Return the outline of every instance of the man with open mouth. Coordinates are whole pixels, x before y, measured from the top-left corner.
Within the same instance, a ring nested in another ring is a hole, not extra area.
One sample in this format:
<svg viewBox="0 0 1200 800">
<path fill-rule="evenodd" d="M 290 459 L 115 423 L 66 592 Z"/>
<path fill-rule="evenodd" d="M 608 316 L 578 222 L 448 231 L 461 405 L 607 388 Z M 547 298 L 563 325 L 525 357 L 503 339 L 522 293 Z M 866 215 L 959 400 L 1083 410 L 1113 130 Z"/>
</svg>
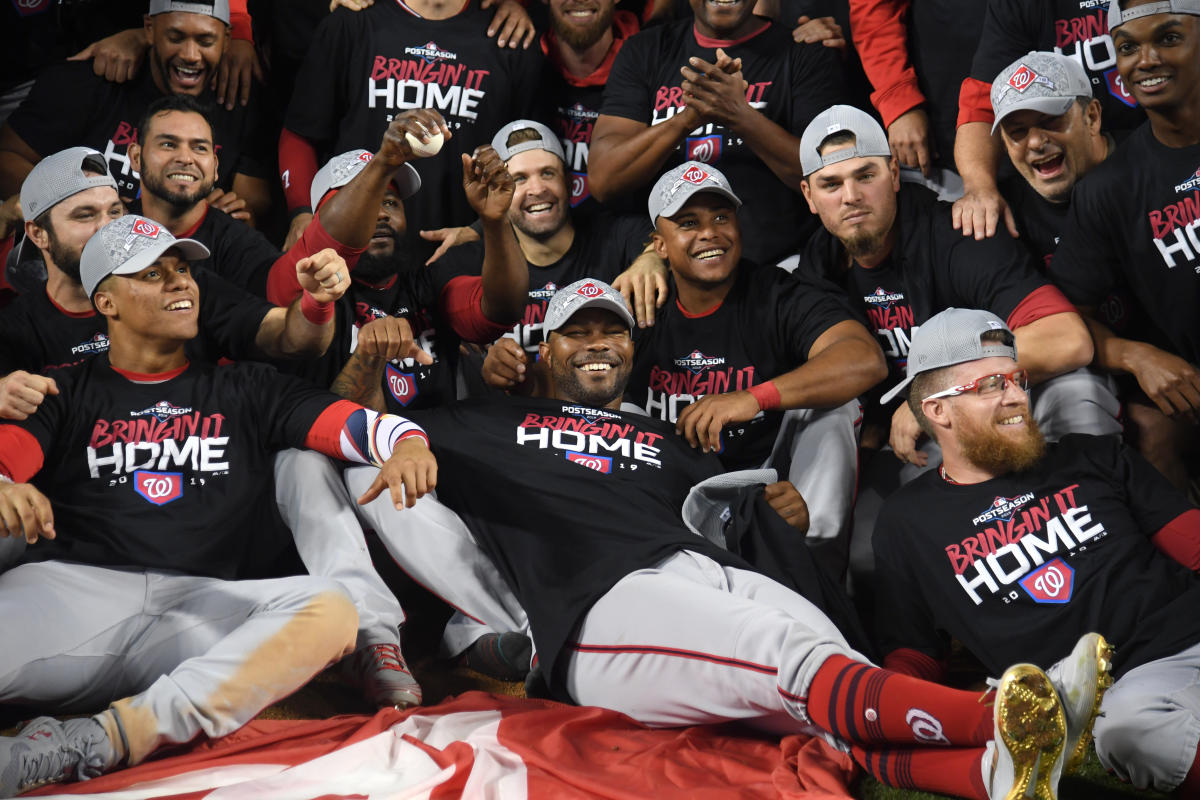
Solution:
<svg viewBox="0 0 1200 800">
<path fill-rule="evenodd" d="M 39 77 L 29 97 L 0 130 L 0 196 L 14 195 L 33 165 L 44 156 L 72 146 L 85 145 L 103 152 L 126 204 L 138 196 L 141 178 L 129 160 L 128 148 L 138 141 L 137 126 L 150 103 L 164 95 L 187 94 L 211 106 L 214 146 L 219 152 L 223 169 L 215 188 L 238 195 L 255 218 L 260 218 L 270 209 L 271 141 L 265 134 L 269 126 L 260 118 L 262 103 L 255 92 L 248 105 L 227 109 L 216 104 L 209 83 L 229 42 L 229 1 L 191 2 L 156 0 L 150 4 L 145 26 L 150 45 L 145 65 L 131 81 L 115 84 L 93 74 L 90 62 L 68 62 L 48 67 Z"/>
<path fill-rule="evenodd" d="M 621 408 L 624 386 L 635 360 L 634 317 L 620 294 L 599 280 L 585 278 L 559 290 L 548 307 L 541 359 L 551 379 L 548 396 L 473 399 L 418 414 L 438 461 L 438 494 L 418 501 L 441 509 L 459 528 L 425 532 L 426 547 L 446 549 L 446 533 L 485 548 L 528 615 L 541 669 L 556 700 L 614 709 L 654 728 L 735 721 L 772 731 L 818 735 L 841 743 L 865 769 L 885 783 L 985 800 L 1018 800 L 1029 790 L 1042 800 L 1054 800 L 1067 742 L 1086 736 L 1088 717 L 1067 719 L 1061 707 L 1069 696 L 1096 697 L 1107 668 L 1095 648 L 1080 659 L 1082 668 L 1054 680 L 1029 663 L 1006 669 L 991 708 L 975 694 L 876 669 L 855 650 L 825 612 L 831 598 L 809 600 L 726 549 L 726 519 L 766 527 L 798 523 L 804 506 L 794 487 L 763 470 L 729 476 L 712 453 L 688 446 L 668 422 Z M 387 531 L 406 514 L 376 499 L 365 508 L 379 531 Z M 753 509 L 753 524 L 732 512 L 730 489 L 742 486 Z M 437 569 L 416 578 L 451 597 L 458 587 Z M 356 489 L 376 481 L 374 469 L 350 469 L 346 481 Z"/>
<path fill-rule="evenodd" d="M 1154 461 L 1179 488 L 1197 474 L 1196 456 L 1200 430 L 1195 421 L 1200 411 L 1200 331 L 1195 312 L 1200 305 L 1200 2 L 1189 0 L 1153 3 L 1126 0 L 1109 5 L 1109 24 L 1117 52 L 1117 67 L 1126 86 L 1146 112 L 1148 120 L 1078 185 L 1073 196 L 1069 217 L 1052 264 L 1052 277 L 1082 311 L 1096 340 L 1097 366 L 1136 381 L 1137 390 L 1169 424 L 1161 438 L 1175 457 Z M 1114 289 L 1125 289 L 1147 324 L 1115 330 L 1103 307 Z"/>
</svg>

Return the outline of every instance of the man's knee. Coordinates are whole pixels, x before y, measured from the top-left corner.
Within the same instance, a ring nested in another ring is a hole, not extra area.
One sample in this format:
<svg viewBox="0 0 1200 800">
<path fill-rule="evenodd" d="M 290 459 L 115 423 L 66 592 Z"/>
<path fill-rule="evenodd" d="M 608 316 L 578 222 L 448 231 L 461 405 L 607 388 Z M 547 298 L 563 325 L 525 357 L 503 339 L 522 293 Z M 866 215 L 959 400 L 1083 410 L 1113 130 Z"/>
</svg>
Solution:
<svg viewBox="0 0 1200 800">
<path fill-rule="evenodd" d="M 1169 698 L 1142 692 L 1116 691 L 1106 696 L 1093 728 L 1096 752 L 1104 766 L 1139 789 L 1151 788 L 1166 792 L 1173 790 L 1187 773 L 1195 753 L 1195 736 L 1192 734 L 1191 753 L 1179 753 L 1188 746 L 1181 740 L 1188 729 L 1195 733 L 1198 726 L 1195 717 L 1190 711 L 1171 702 Z M 1187 720 L 1171 718 L 1176 714 L 1187 715 Z"/>
<path fill-rule="evenodd" d="M 299 611 L 297 616 L 309 632 L 305 639 L 311 643 L 314 653 L 324 657 L 327 662 L 337 661 L 354 650 L 358 632 L 358 615 L 354 603 L 344 589 L 335 581 L 323 579 L 314 579 L 314 593 Z"/>
</svg>

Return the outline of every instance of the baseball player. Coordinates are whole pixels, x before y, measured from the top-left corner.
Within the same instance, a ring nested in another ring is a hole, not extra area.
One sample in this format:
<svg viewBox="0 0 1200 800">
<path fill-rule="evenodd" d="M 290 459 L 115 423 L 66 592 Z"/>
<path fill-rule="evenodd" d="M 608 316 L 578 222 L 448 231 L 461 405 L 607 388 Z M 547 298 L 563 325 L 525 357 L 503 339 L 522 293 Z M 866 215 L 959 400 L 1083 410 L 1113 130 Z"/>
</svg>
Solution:
<svg viewBox="0 0 1200 800">
<path fill-rule="evenodd" d="M 77 363 L 107 350 L 109 345 L 103 318 L 97 314 L 80 282 L 79 267 L 83 246 L 101 226 L 125 213 L 101 153 L 82 147 L 64 150 L 40 161 L 22 186 L 22 211 L 25 218 L 26 240 L 21 247 L 37 246 L 45 262 L 48 275 L 43 291 L 23 293 L 0 313 L 0 337 L 6 344 L 0 356 L 0 419 L 22 419 L 57 389 L 47 370 Z M 321 315 L 350 285 L 345 262 L 330 249 L 298 261 L 293 272 L 305 291 L 286 308 L 276 308 L 241 291 L 208 270 L 198 270 L 194 277 L 201 289 L 200 336 L 186 344 L 192 360 L 216 362 L 221 356 L 236 359 L 309 355 L 324 352 L 334 331 L 329 319 Z"/>
<path fill-rule="evenodd" d="M 528 293 L 522 318 L 508 335 L 490 347 L 482 368 L 485 382 L 495 388 L 530 392 L 535 387 L 520 385 L 533 374 L 527 368 L 536 359 L 547 302 L 559 287 L 586 276 L 612 280 L 646 256 L 658 263 L 646 243 L 650 228 L 642 217 L 607 215 L 578 217 L 571 205 L 567 176 L 567 157 L 560 140 L 547 126 L 533 120 L 517 119 L 503 126 L 492 139 L 492 145 L 515 179 L 514 198 L 507 216 L 527 266 Z M 456 271 L 476 272 L 488 253 L 486 244 L 467 243 L 450 249 L 440 260 Z M 650 291 L 641 291 L 646 306 Z"/>
<path fill-rule="evenodd" d="M 335 341 L 324 358 L 287 367 L 315 383 L 376 410 L 407 414 L 411 409 L 436 407 L 453 399 L 459 341 L 486 343 L 501 335 L 517 318 L 525 298 L 526 270 L 506 218 L 514 184 L 498 155 L 485 145 L 461 166 L 463 189 L 481 220 L 488 253 L 479 275 L 458 275 L 441 263 L 423 269 L 410 263 L 401 242 L 406 229 L 405 201 L 421 187 L 404 134 L 439 131 L 445 126 L 437 112 L 422 110 L 394 119 L 378 154 L 355 150 L 335 157 L 314 177 L 312 204 L 318 211 L 317 221 L 334 229 L 357 223 L 369 247 L 354 266 L 352 288 L 334 309 Z M 291 530 L 302 558 L 311 573 L 333 577 L 346 587 L 360 611 L 359 647 L 349 669 L 371 701 L 381 706 L 419 703 L 420 691 L 402 659 L 399 629 L 405 618 L 399 604 L 372 566 L 354 504 L 330 460 L 310 451 L 290 450 L 280 454 L 276 463 L 277 499 L 281 515 Z M 468 662 L 481 667 L 471 648 L 486 631 L 465 632 L 447 641 L 448 656 L 467 651 Z M 519 675 L 528 670 L 529 653 L 512 657 Z M 444 564 L 449 571 L 466 562 L 460 557 Z M 288 291 L 281 283 L 273 282 L 274 290 Z M 293 278 L 291 295 L 301 292 Z"/>
<path fill-rule="evenodd" d="M 1053 798 L 1065 739 L 1082 731 L 1067 728 L 1058 695 L 1095 690 L 1103 670 L 1068 676 L 1057 692 L 1044 672 L 1028 664 L 1011 667 L 1001 681 L 993 710 L 978 702 L 978 696 L 876 669 L 855 652 L 817 607 L 703 536 L 704 519 L 680 520 L 680 510 L 693 485 L 723 473 L 714 455 L 689 446 L 662 420 L 619 410 L 625 383 L 633 366 L 632 315 L 617 291 L 589 278 L 559 290 L 548 309 L 541 355 L 551 376 L 553 397 L 468 400 L 420 415 L 438 459 L 438 501 L 455 512 L 492 557 L 529 616 L 540 661 L 556 698 L 619 710 L 648 725 L 665 726 L 741 720 L 776 731 L 824 733 L 850 746 L 858 762 L 886 783 L 978 798 L 1017 798 L 1036 788 L 1038 798 Z M 384 538 L 398 513 L 371 502 Z M 432 573 L 417 578 L 452 597 L 456 587 Z M 375 481 L 373 470 L 350 469 L 347 479 L 352 487 Z M 761 482 L 762 471 L 723 479 Z M 490 491 L 478 492 L 480 476 L 486 474 Z M 726 510 L 718 506 L 708 512 L 717 520 Z M 799 500 L 793 488 L 784 504 Z"/>
<path fill-rule="evenodd" d="M 885 502 L 875 530 L 880 631 L 888 668 L 933 679 L 942 676 L 949 637 L 958 639 L 995 672 L 1016 658 L 1049 667 L 1050 674 L 1082 668 L 1100 651 L 1117 679 L 1099 705 L 1095 696 L 1080 695 L 1067 702 L 1067 718 L 1095 716 L 1096 751 L 1103 766 L 1137 787 L 1195 797 L 1200 789 L 1200 688 L 1194 680 L 1200 663 L 1200 623 L 1195 612 L 1200 598 L 1200 511 L 1134 452 L 1112 437 L 1072 435 L 1047 445 L 1030 414 L 1027 373 L 1020 366 L 1014 336 L 998 317 L 986 311 L 948 309 L 931 318 L 915 336 L 906 378 L 888 396 L 907 390 L 909 407 L 942 448 L 942 465 L 902 488 Z M 1054 664 L 1074 639 L 1090 630 L 1072 659 Z M 1067 743 L 1075 762 L 1083 758 L 1087 738 Z M 1114 657 L 1105 639 L 1118 647 Z"/>
<path fill-rule="evenodd" d="M 654 326 L 637 330 L 635 361 L 624 399 L 645 413 L 672 424 L 691 445 L 718 452 L 727 470 L 779 466 L 803 496 L 810 510 L 809 544 L 818 543 L 834 575 L 845 568 L 847 536 L 857 465 L 857 426 L 862 414 L 856 398 L 886 376 L 881 351 L 833 286 L 820 281 L 801 280 L 780 269 L 760 269 L 743 259 L 738 197 L 720 170 L 697 162 L 688 162 L 665 173 L 652 188 L 649 206 L 655 253 L 668 264 L 671 278 L 668 301 L 659 309 Z"/>
<path fill-rule="evenodd" d="M 0 129 L 0 194 L 6 197 L 16 192 L 34 165 L 44 156 L 79 144 L 102 151 L 123 199 L 131 202 L 139 192 L 140 180 L 129 159 L 129 147 L 138 141 L 137 125 L 148 105 L 159 97 L 174 94 L 190 94 L 212 105 L 214 93 L 209 86 L 229 41 L 230 5 L 228 0 L 154 0 L 146 5 L 145 35 L 149 45 L 145 66 L 130 81 L 115 84 L 93 73 L 91 63 L 70 61 L 54 64 L 41 72 L 28 97 Z M 218 189 L 238 195 L 256 217 L 262 218 L 270 207 L 269 162 L 272 144 L 264 134 L 270 127 L 262 118 L 262 103 L 256 92 L 248 105 L 213 106 L 215 142 L 220 149 L 224 172 L 217 182 Z"/>
<path fill-rule="evenodd" d="M 1200 160 L 1200 51 L 1200 4 L 1194 1 L 1157 3 L 1127 1 L 1109 3 L 1108 23 L 1116 50 L 1120 79 L 1147 114 L 1147 120 L 1078 186 L 1053 264 L 1053 276 L 1069 299 L 1079 306 L 1096 340 L 1098 367 L 1135 378 L 1139 390 L 1171 424 L 1162 439 L 1178 454 L 1175 458 L 1156 462 L 1181 489 L 1196 475 L 1200 430 L 1195 421 L 1200 410 L 1200 333 L 1195 311 L 1200 301 L 1200 205 L 1197 201 Z M 1144 323 L 1120 332 L 1109 325 L 1103 308 L 1114 288 L 1126 289 L 1144 319 Z"/>
<path fill-rule="evenodd" d="M 0 662 L 0 700 L 73 711 L 109 708 L 91 717 L 66 721 L 39 717 L 16 737 L 0 740 L 0 795 L 9 796 L 51 782 L 95 776 L 122 764 L 137 764 L 162 745 L 228 734 L 353 648 L 357 620 L 353 605 L 334 581 L 307 576 L 265 581 L 231 581 L 264 520 L 272 486 L 266 478 L 273 449 L 306 445 L 338 458 L 382 465 L 367 501 L 389 487 L 393 503 L 410 505 L 434 484 L 436 469 L 421 428 L 402 418 L 379 414 L 253 363 L 220 367 L 189 361 L 184 344 L 198 333 L 199 290 L 187 262 L 209 253 L 195 240 L 178 240 L 147 218 L 131 215 L 112 221 L 89 240 L 80 261 L 81 284 L 109 326 L 110 350 L 58 375 L 58 390 L 25 422 L 0 425 L 0 514 L 4 536 L 24 546 L 17 565 L 0 575 L 0 614 L 26 623 L 7 627 Z"/>
</svg>

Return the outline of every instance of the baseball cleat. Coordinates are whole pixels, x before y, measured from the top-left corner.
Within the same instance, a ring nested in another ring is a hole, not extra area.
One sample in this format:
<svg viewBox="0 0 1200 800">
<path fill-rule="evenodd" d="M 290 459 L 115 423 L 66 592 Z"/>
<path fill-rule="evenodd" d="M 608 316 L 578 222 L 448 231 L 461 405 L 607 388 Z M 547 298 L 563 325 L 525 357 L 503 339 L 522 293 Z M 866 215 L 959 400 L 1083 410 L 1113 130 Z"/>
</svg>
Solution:
<svg viewBox="0 0 1200 800">
<path fill-rule="evenodd" d="M 493 632 L 483 635 L 473 643 L 463 655 L 463 665 L 486 676 L 509 682 L 524 681 L 529 674 L 532 655 L 532 642 L 528 637 L 516 632 L 506 632 L 502 634 Z"/>
<path fill-rule="evenodd" d="M 999 681 L 994 704 L 994 749 L 987 784 L 991 800 L 1017 800 L 1029 796 L 1042 800 L 1057 800 L 1057 782 L 1061 771 L 1067 733 L 1066 721 L 1061 702 L 1049 677 L 1039 668 L 1030 664 L 1018 664 L 1008 669 Z"/>
<path fill-rule="evenodd" d="M 12 797 L 49 784 L 97 777 L 115 766 L 117 757 L 104 729 L 94 718 L 59 720 L 49 717 L 39 717 L 27 725 L 14 737 L 0 737 L 0 797 Z"/>
<path fill-rule="evenodd" d="M 1078 641 L 1070 655 L 1051 666 L 1046 672 L 1059 695 L 1064 711 L 1067 725 L 1066 754 L 1064 770 L 1068 774 L 1075 772 L 1085 758 L 1092 736 L 1092 727 L 1099 712 L 1104 694 L 1112 684 L 1111 667 L 1113 650 L 1101 634 L 1092 632 L 1084 635 Z"/>
<path fill-rule="evenodd" d="M 347 676 L 351 683 L 362 688 L 366 699 L 375 706 L 381 708 L 394 706 L 401 709 L 420 705 L 422 701 L 422 690 L 409 669 L 397 644 L 376 644 L 362 647 L 346 659 L 345 666 Z"/>
</svg>

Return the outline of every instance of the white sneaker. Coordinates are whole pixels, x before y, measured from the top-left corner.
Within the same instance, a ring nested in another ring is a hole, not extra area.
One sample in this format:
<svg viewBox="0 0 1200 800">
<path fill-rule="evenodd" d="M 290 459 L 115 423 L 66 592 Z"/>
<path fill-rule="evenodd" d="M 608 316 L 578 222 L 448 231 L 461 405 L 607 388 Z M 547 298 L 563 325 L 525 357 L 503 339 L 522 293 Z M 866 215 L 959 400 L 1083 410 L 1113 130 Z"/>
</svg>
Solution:
<svg viewBox="0 0 1200 800">
<path fill-rule="evenodd" d="M 994 708 L 994 748 L 988 747 L 992 758 L 990 768 L 985 771 L 985 780 L 991 800 L 1017 800 L 1029 796 L 1042 800 L 1057 800 L 1057 783 L 1062 768 L 1067 730 L 1062 704 L 1049 677 L 1040 668 L 1030 664 L 1018 664 L 1005 671 L 998 684 Z"/>
<path fill-rule="evenodd" d="M 1047 671 L 1063 705 L 1067 725 L 1066 754 L 1064 770 L 1067 774 L 1075 772 L 1085 758 L 1092 736 L 1092 726 L 1098 714 L 1105 691 L 1112 685 L 1113 681 L 1110 671 L 1113 650 L 1100 633 L 1087 633 L 1079 639 L 1070 655 L 1051 666 Z"/>
</svg>

